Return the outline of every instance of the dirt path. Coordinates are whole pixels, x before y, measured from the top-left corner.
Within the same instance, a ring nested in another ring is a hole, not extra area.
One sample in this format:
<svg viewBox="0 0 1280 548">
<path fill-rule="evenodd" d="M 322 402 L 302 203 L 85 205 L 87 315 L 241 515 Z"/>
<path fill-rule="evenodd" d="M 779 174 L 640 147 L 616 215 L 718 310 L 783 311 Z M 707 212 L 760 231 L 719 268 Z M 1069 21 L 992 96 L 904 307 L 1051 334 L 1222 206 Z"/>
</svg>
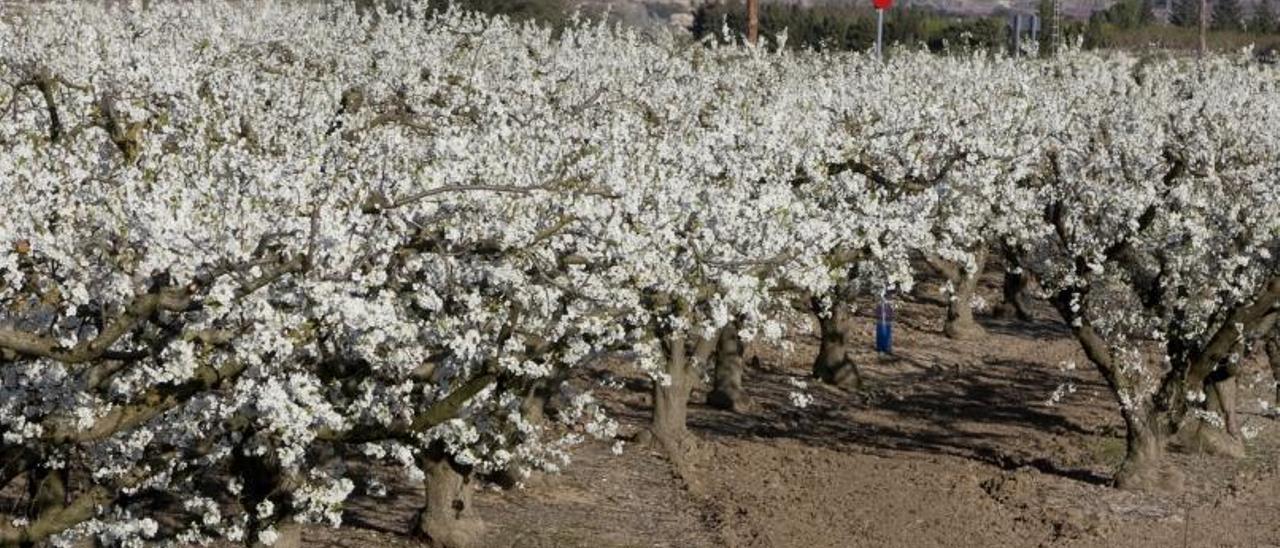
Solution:
<svg viewBox="0 0 1280 548">
<path fill-rule="evenodd" d="M 808 383 L 814 402 L 804 410 L 790 405 L 791 380 L 805 380 L 818 341 L 806 333 L 793 337 L 791 349 L 750 348 L 758 363 L 747 371 L 744 384 L 754 404 L 744 413 L 727 413 L 700 404 L 704 395 L 695 391 L 688 424 L 702 442 L 686 482 L 657 454 L 633 445 L 617 457 L 603 443 L 584 446 L 564 474 L 535 478 L 525 490 L 483 490 L 476 502 L 488 526 L 484 547 L 663 547 L 1198 546 L 1280 547 L 1280 422 L 1263 416 L 1260 401 L 1271 379 L 1260 363 L 1252 364 L 1244 383 L 1244 427 L 1253 433 L 1247 459 L 1231 460 L 1176 454 L 1171 458 L 1187 477 L 1179 493 L 1150 495 L 1117 491 L 1106 485 L 1124 450 L 1123 426 L 1110 395 L 1069 334 L 1046 308 L 1034 322 L 983 321 L 989 334 L 979 341 L 957 342 L 941 337 L 941 307 L 927 299 L 900 306 L 895 359 L 881 360 L 870 351 L 871 318 L 865 319 L 867 350 L 860 358 L 866 387 L 853 393 Z M 348 519 L 355 531 L 308 530 L 312 544 L 349 546 L 412 544 L 399 534 L 412 517 L 421 494 L 412 486 L 396 489 L 387 500 L 356 500 Z M 615 365 L 590 376 L 620 387 L 599 392 L 629 434 L 643 428 L 649 416 L 647 381 Z"/>
</svg>

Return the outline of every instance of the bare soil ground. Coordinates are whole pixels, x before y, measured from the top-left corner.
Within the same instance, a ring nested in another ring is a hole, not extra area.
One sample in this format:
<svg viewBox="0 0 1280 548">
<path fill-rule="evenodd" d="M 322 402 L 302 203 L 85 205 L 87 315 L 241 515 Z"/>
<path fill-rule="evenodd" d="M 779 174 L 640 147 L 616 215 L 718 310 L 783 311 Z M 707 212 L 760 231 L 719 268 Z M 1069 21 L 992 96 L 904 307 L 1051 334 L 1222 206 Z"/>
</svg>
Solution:
<svg viewBox="0 0 1280 548">
<path fill-rule="evenodd" d="M 1176 454 L 1171 458 L 1187 479 L 1175 492 L 1158 494 L 1122 492 L 1106 486 L 1124 451 L 1123 427 L 1111 395 L 1058 318 L 1046 306 L 1032 322 L 981 319 L 988 336 L 962 343 L 941 336 L 941 302 L 923 297 L 900 304 L 894 358 L 881 359 L 872 352 L 872 318 L 865 318 L 864 388 L 850 393 L 808 382 L 815 401 L 804 410 L 790 404 L 791 379 L 805 380 L 818 342 L 812 335 L 798 332 L 789 348 L 751 347 L 755 359 L 744 379 L 753 404 L 746 412 L 723 412 L 701 405 L 705 393 L 695 392 L 688 425 L 701 441 L 682 477 L 657 452 L 632 444 L 615 457 L 604 443 L 585 444 L 564 474 L 537 477 L 523 490 L 482 489 L 475 502 L 488 526 L 483 544 L 494 547 L 663 547 L 1196 546 L 1280 547 L 1280 422 L 1264 415 L 1262 400 L 1270 401 L 1272 378 L 1260 362 L 1251 363 L 1242 386 L 1243 425 L 1252 434 L 1244 460 Z M 351 530 L 308 529 L 308 544 L 337 546 L 410 545 L 413 541 L 400 535 L 422 499 L 415 486 L 400 486 L 388 499 L 356 501 L 348 520 Z M 589 373 L 623 387 L 600 391 L 627 434 L 644 429 L 648 419 L 648 381 L 616 365 Z M 982 290 L 990 302 L 999 297 L 990 283 Z"/>
<path fill-rule="evenodd" d="M 1106 486 L 1124 451 L 1124 431 L 1114 400 L 1055 313 L 1043 306 L 1033 322 L 980 319 L 988 335 L 975 341 L 953 341 L 941 336 L 942 302 L 926 295 L 899 304 L 894 358 L 878 358 L 872 350 L 872 317 L 862 317 L 865 353 L 859 357 L 865 387 L 849 392 L 820 385 L 807 377 L 818 344 L 808 325 L 798 328 L 786 348 L 752 346 L 744 383 L 753 403 L 745 412 L 724 412 L 702 405 L 706 392 L 695 391 L 688 425 L 700 442 L 681 475 L 658 452 L 633 443 L 614 456 L 605 442 L 590 442 L 577 449 L 574 462 L 562 474 L 534 476 L 522 490 L 479 485 L 475 504 L 487 525 L 482 548 L 797 547 L 1067 546 L 1074 547 L 1280 547 L 1280 421 L 1264 415 L 1262 403 L 1271 401 L 1272 377 L 1259 360 L 1250 363 L 1242 381 L 1241 408 L 1244 428 L 1252 434 L 1243 460 L 1173 453 L 1172 460 L 1187 478 L 1175 492 L 1156 494 L 1125 493 Z M 420 545 L 404 533 L 423 500 L 420 484 L 392 483 L 386 497 L 355 496 L 341 530 L 311 526 L 303 531 L 306 546 L 359 547 Z M 623 364 L 612 363 L 587 371 L 577 381 L 614 386 L 597 390 L 629 438 L 648 425 L 649 382 Z M 794 380 L 806 381 L 814 402 L 802 410 L 789 402 Z M 993 278 L 981 291 L 989 303 L 999 300 Z"/>
</svg>

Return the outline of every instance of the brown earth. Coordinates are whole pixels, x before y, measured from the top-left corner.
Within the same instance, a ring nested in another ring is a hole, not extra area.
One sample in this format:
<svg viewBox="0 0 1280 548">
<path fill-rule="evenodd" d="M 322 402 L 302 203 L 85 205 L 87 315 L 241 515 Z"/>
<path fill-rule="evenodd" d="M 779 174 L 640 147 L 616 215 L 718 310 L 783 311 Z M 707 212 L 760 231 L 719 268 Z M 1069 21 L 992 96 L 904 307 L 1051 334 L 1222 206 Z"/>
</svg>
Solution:
<svg viewBox="0 0 1280 548">
<path fill-rule="evenodd" d="M 1272 379 L 1260 362 L 1250 364 L 1241 401 L 1244 428 L 1253 432 L 1247 458 L 1237 460 L 1180 454 L 1171 458 L 1187 479 L 1174 493 L 1146 494 L 1119 491 L 1106 486 L 1124 451 L 1123 428 L 1113 399 L 1057 317 L 1046 307 L 1032 323 L 981 318 L 988 335 L 977 341 L 955 342 L 941 336 L 942 309 L 937 299 L 921 298 L 901 305 L 895 333 L 897 357 L 879 360 L 871 350 L 872 319 L 865 319 L 864 388 L 851 393 L 808 382 L 814 402 L 803 410 L 790 405 L 791 379 L 805 380 L 818 341 L 808 332 L 795 335 L 790 349 L 752 347 L 757 363 L 746 372 L 744 384 L 754 403 L 746 412 L 731 413 L 692 403 L 689 424 L 700 442 L 681 478 L 657 452 L 632 444 L 615 457 L 604 443 L 589 443 L 578 450 L 575 461 L 563 474 L 537 477 L 521 490 L 482 489 L 475 501 L 487 525 L 484 547 L 668 547 L 1191 546 L 1280 547 L 1280 422 L 1264 415 L 1260 398 L 1269 398 Z M 353 546 L 413 544 L 401 535 L 422 498 L 419 490 L 404 485 L 388 499 L 356 499 L 344 530 L 308 529 L 310 545 Z M 598 390 L 630 436 L 648 423 L 648 382 L 618 365 L 591 371 L 589 377 L 621 388 Z M 999 292 L 988 283 L 983 295 L 993 302 Z M 1055 404 L 1047 400 L 1059 388 L 1065 395 Z"/>
<path fill-rule="evenodd" d="M 576 450 L 573 463 L 560 475 L 535 475 L 521 490 L 479 485 L 474 502 L 487 526 L 480 548 L 947 547 L 1017 546 L 1124 547 L 1280 547 L 1280 421 L 1264 413 L 1262 401 L 1270 402 L 1272 379 L 1260 360 L 1251 361 L 1242 380 L 1242 426 L 1253 433 L 1243 460 L 1173 453 L 1171 460 L 1187 479 L 1174 493 L 1126 493 L 1106 486 L 1124 451 L 1123 428 L 1114 400 L 1056 315 L 1043 305 L 1031 322 L 997 320 L 980 315 L 987 336 L 973 341 L 953 341 L 941 336 L 942 302 L 927 294 L 900 304 L 895 330 L 895 357 L 881 360 L 872 351 L 871 306 L 862 306 L 864 388 L 852 392 L 826 387 L 807 378 L 818 344 L 803 316 L 787 348 L 753 346 L 743 384 L 753 402 L 745 412 L 722 412 L 701 404 L 706 392 L 695 390 L 688 425 L 700 442 L 680 475 L 657 451 L 629 443 L 622 455 L 612 455 L 607 442 L 589 442 Z M 307 526 L 304 545 L 360 548 L 421 545 L 404 534 L 423 500 L 422 486 L 398 480 L 391 472 L 387 497 L 354 496 L 341 529 Z M 575 382 L 601 384 L 596 391 L 622 425 L 622 437 L 631 439 L 649 420 L 649 382 L 620 362 L 588 370 Z M 802 410 L 789 403 L 794 381 L 805 381 L 815 401 Z M 980 292 L 991 303 L 999 297 L 993 277 Z M 1064 396 L 1050 404 L 1056 390 Z"/>
</svg>

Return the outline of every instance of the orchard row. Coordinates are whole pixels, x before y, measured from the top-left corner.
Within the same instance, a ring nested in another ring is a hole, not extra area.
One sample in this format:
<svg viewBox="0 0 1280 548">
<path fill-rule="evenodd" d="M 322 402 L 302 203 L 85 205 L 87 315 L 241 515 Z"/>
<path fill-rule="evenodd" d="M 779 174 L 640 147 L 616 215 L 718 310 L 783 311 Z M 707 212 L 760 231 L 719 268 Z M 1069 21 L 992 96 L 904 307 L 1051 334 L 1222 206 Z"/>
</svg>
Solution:
<svg viewBox="0 0 1280 548">
<path fill-rule="evenodd" d="M 0 20 L 0 485 L 27 485 L 23 509 L 0 520 L 0 545 L 95 536 L 109 545 L 158 538 L 276 543 L 305 522 L 340 522 L 344 499 L 379 489 L 352 472 L 354 460 L 387 462 L 428 487 L 419 529 L 440 544 L 457 544 L 457 507 L 470 505 L 463 476 L 559 469 L 584 435 L 612 439 L 616 428 L 587 390 L 565 379 L 604 358 L 621 357 L 654 378 L 653 438 L 675 455 L 690 441 L 683 421 L 690 390 L 707 368 L 719 368 L 713 393 L 729 407 L 740 394 L 741 346 L 780 343 L 800 313 L 819 316 L 824 343 L 813 373 L 827 383 L 857 382 L 846 326 L 855 299 L 910 289 L 924 264 L 949 280 L 948 335 L 982 336 L 971 315 L 975 280 L 988 256 L 1002 255 L 1059 310 L 1118 398 L 1130 435 L 1120 486 L 1151 485 L 1169 439 L 1215 416 L 1233 439 L 1227 390 L 1247 349 L 1273 328 L 1280 298 L 1280 74 L 1243 56 L 1187 60 L 1069 52 L 1051 60 L 902 53 L 881 64 L 866 56 L 749 48 L 721 41 L 696 43 L 585 24 L 552 31 L 467 14 L 359 13 L 346 7 L 153 2 L 147 9 L 51 4 Z M 175 504 L 192 519 L 173 520 L 157 512 Z"/>
</svg>

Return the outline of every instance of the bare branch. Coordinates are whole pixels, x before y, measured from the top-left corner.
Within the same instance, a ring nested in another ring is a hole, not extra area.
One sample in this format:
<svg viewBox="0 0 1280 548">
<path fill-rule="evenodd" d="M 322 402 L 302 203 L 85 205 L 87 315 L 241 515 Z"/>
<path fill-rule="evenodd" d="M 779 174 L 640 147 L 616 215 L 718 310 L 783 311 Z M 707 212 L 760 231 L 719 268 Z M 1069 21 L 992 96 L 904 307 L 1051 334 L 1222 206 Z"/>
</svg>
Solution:
<svg viewBox="0 0 1280 548">
<path fill-rule="evenodd" d="M 110 347 L 122 337 L 159 312 L 184 312 L 196 305 L 195 294 L 203 284 L 194 283 L 187 287 L 179 288 L 166 288 L 158 291 L 137 296 L 125 306 L 124 312 L 103 329 L 96 337 L 79 343 L 70 349 L 65 348 L 54 338 L 11 329 L 0 329 L 0 349 L 30 358 L 46 358 L 70 364 L 84 363 L 100 359 L 135 359 L 143 356 L 133 353 L 113 352 Z M 306 262 L 303 256 L 296 256 L 270 269 L 242 286 L 235 293 L 236 299 L 245 297 L 285 275 L 300 271 Z"/>
<path fill-rule="evenodd" d="M 19 355 L 52 359 L 66 363 L 82 363 L 102 358 L 117 340 L 159 311 L 184 311 L 192 305 L 191 294 L 185 289 L 166 289 L 156 293 L 150 293 L 138 296 L 125 307 L 125 311 L 93 339 L 84 341 L 69 349 L 64 349 L 56 339 L 10 329 L 0 329 L 0 348 L 11 350 Z"/>
<path fill-rule="evenodd" d="M 15 526 L 6 520 L 0 521 L 0 547 L 29 546 L 68 529 L 90 518 L 97 512 L 99 507 L 107 504 L 114 498 L 109 490 L 102 486 L 96 486 L 76 497 L 69 505 L 47 511 L 25 526 Z"/>
</svg>

